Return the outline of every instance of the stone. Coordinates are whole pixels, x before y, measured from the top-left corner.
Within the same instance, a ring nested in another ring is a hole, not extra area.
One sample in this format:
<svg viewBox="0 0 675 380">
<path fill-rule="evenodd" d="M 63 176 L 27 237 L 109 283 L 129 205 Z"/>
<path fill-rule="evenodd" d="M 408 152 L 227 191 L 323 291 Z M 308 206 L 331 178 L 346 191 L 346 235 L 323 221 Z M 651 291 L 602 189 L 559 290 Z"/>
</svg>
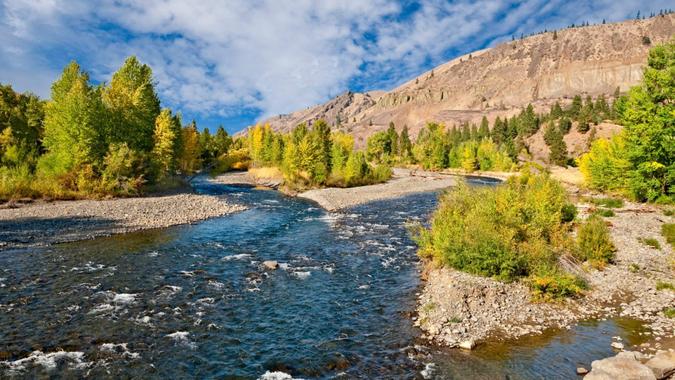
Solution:
<svg viewBox="0 0 675 380">
<path fill-rule="evenodd" d="M 651 359 L 644 364 L 653 372 L 657 379 L 665 379 L 674 374 L 675 374 L 675 352 L 666 351 L 658 353 Z"/>
<path fill-rule="evenodd" d="M 459 347 L 463 349 L 470 350 L 472 350 L 476 345 L 475 341 L 473 340 L 466 340 L 461 342 L 460 341 Z"/>
<path fill-rule="evenodd" d="M 588 380 L 657 380 L 653 372 L 645 365 L 636 360 L 632 357 L 628 355 L 618 355 L 609 358 L 593 361 L 591 371 L 583 379 Z"/>
<path fill-rule="evenodd" d="M 576 372 L 579 375 L 584 375 L 588 373 L 589 372 L 586 368 L 582 367 L 577 367 Z"/>
<path fill-rule="evenodd" d="M 621 343 L 617 342 L 612 342 L 611 345 L 611 347 L 618 350 L 622 350 L 624 347 L 625 346 Z"/>
<path fill-rule="evenodd" d="M 273 260 L 267 260 L 262 263 L 263 267 L 264 267 L 267 269 L 274 270 L 278 268 L 279 267 L 279 263 L 277 261 Z"/>
</svg>

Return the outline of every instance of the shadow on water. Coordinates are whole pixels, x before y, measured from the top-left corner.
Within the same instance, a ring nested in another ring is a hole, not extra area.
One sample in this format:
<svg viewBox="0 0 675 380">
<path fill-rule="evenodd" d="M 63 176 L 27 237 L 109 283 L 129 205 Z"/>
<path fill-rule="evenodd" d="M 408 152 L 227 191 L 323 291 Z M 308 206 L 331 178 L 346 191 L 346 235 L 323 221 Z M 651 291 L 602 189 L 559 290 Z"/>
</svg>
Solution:
<svg viewBox="0 0 675 380">
<path fill-rule="evenodd" d="M 606 356 L 611 335 L 625 335 L 619 322 L 602 322 L 506 345 L 489 346 L 467 355 L 454 351 L 432 350 L 430 356 L 420 356 L 412 345 L 420 335 L 408 318 L 414 310 L 420 283 L 416 249 L 405 228 L 406 221 L 425 222 L 436 205 L 437 193 L 417 194 L 394 200 L 374 202 L 339 213 L 327 213 L 307 201 L 249 187 L 219 185 L 196 179 L 198 192 L 223 196 L 251 207 L 243 212 L 194 224 L 45 247 L 0 251 L 0 377 L 33 378 L 37 377 L 170 378 L 256 378 L 267 371 L 280 370 L 302 378 L 419 378 L 426 361 L 437 363 L 437 378 L 542 378 L 541 374 L 554 374 L 574 363 Z M 282 267 L 272 272 L 261 268 L 263 260 L 277 260 Z"/>
</svg>

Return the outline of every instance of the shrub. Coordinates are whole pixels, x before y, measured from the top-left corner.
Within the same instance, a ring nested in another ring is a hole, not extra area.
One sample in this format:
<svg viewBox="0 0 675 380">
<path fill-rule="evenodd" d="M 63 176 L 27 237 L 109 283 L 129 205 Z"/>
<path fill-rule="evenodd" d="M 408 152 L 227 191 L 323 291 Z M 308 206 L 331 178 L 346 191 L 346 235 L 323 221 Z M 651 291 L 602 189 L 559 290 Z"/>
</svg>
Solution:
<svg viewBox="0 0 675 380">
<path fill-rule="evenodd" d="M 381 164 L 376 166 L 372 170 L 371 179 L 370 183 L 380 183 L 385 182 L 391 178 L 392 174 L 392 168 L 385 164 Z"/>
<path fill-rule="evenodd" d="M 561 220 L 563 223 L 567 223 L 573 221 L 576 217 L 577 213 L 577 209 L 575 205 L 570 203 L 568 203 L 563 206 L 561 210 Z"/>
<path fill-rule="evenodd" d="M 567 240 L 567 227 L 562 220 L 569 219 L 569 211 L 564 219 L 563 209 L 568 203 L 565 191 L 558 183 L 545 174 L 532 175 L 525 172 L 521 177 L 509 179 L 506 183 L 496 188 L 474 189 L 461 185 L 444 195 L 432 219 L 430 229 L 420 229 L 416 235 L 420 256 L 431 260 L 440 265 L 445 265 L 470 273 L 510 281 L 529 275 L 544 273 L 548 275 L 557 267 L 557 256 Z"/>
<path fill-rule="evenodd" d="M 660 243 L 654 238 L 639 238 L 638 240 L 642 243 L 646 245 L 655 249 L 660 249 Z"/>
<path fill-rule="evenodd" d="M 638 264 L 632 263 L 628 266 L 628 268 L 631 273 L 635 273 L 639 272 L 640 268 Z"/>
<path fill-rule="evenodd" d="M 608 208 L 620 208 L 624 206 L 624 203 L 622 199 L 606 197 L 607 198 L 592 198 L 591 197 L 590 202 L 598 206 L 602 206 Z"/>
<path fill-rule="evenodd" d="M 580 226 L 577 236 L 577 249 L 576 256 L 583 261 L 587 261 L 597 267 L 601 267 L 605 264 L 613 260 L 616 249 L 611 240 L 607 226 L 603 220 L 595 216 L 591 216 Z"/>
<path fill-rule="evenodd" d="M 529 285 L 532 290 L 534 298 L 545 300 L 551 300 L 569 297 L 575 297 L 580 295 L 587 288 L 587 284 L 579 277 L 565 273 L 553 273 L 555 274 L 537 275 L 533 276 L 529 281 Z"/>
<path fill-rule="evenodd" d="M 675 318 L 675 308 L 671 307 L 664 309 L 664 315 L 668 318 Z"/>
<path fill-rule="evenodd" d="M 662 235 L 671 246 L 675 247 L 675 224 L 671 223 L 672 224 L 663 224 L 662 227 Z"/>
<path fill-rule="evenodd" d="M 615 216 L 615 212 L 613 210 L 609 209 L 599 208 L 593 212 L 593 215 L 597 215 L 603 217 L 613 217 Z"/>
<path fill-rule="evenodd" d="M 662 281 L 657 281 L 656 286 L 656 290 L 671 290 L 675 291 L 675 285 L 674 285 L 671 283 L 666 282 Z"/>
<path fill-rule="evenodd" d="M 581 156 L 577 161 L 578 166 L 584 178 L 586 184 L 589 188 L 604 191 L 624 191 L 627 187 L 627 183 L 625 175 L 630 167 L 630 163 L 626 157 L 624 138 L 620 135 L 616 135 L 611 140 L 603 139 L 597 139 L 591 144 L 591 148 L 589 152 Z"/>
</svg>

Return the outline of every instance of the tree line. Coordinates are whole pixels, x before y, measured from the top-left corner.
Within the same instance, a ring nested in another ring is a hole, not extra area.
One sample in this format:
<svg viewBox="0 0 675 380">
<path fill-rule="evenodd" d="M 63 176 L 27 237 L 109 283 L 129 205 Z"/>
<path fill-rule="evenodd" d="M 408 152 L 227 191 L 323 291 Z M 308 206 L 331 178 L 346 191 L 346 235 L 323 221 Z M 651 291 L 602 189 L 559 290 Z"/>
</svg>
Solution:
<svg viewBox="0 0 675 380">
<path fill-rule="evenodd" d="M 162 109 L 155 89 L 151 68 L 130 56 L 112 77 L 111 82 L 93 86 L 88 75 L 75 61 L 65 67 L 60 77 L 52 84 L 50 100 L 43 101 L 33 94 L 18 94 L 8 85 L 0 86 L 0 198 L 32 197 L 43 196 L 58 198 L 109 195 L 136 195 L 150 186 L 169 186 L 178 174 L 190 174 L 227 152 L 233 140 L 221 126 L 213 136 L 206 130 L 200 134 L 194 121 L 184 126 L 180 115 L 167 108 Z"/>
<path fill-rule="evenodd" d="M 287 186 L 298 188 L 321 186 L 331 186 L 346 187 L 383 182 L 391 177 L 391 168 L 387 165 L 381 164 L 371 165 L 368 161 L 365 153 L 354 149 L 354 141 L 351 135 L 338 132 L 332 132 L 330 126 L 323 120 L 317 120 L 310 127 L 305 123 L 300 124 L 288 133 L 279 133 L 272 130 L 269 125 L 258 125 L 249 130 L 247 137 L 248 153 L 255 167 L 275 167 L 281 170 Z"/>
</svg>

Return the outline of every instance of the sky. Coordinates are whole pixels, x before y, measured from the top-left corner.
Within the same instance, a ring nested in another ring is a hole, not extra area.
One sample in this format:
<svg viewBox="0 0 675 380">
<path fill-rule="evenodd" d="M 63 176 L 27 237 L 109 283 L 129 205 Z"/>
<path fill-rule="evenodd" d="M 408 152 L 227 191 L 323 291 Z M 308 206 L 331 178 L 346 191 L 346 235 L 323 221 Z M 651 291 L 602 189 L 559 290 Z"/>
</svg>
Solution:
<svg viewBox="0 0 675 380">
<path fill-rule="evenodd" d="M 321 103 L 346 91 L 388 90 L 454 57 L 526 34 L 566 27 L 570 24 L 612 22 L 635 17 L 638 10 L 647 15 L 673 6 L 672 0 L 532 0 L 520 1 L 489 0 L 485 1 L 307 0 L 0 0 L 0 83 L 11 84 L 17 91 L 30 91 L 48 99 L 51 85 L 68 62 L 75 60 L 88 72 L 94 83 L 107 82 L 126 57 L 134 55 L 152 67 L 162 106 L 181 112 L 184 120 L 196 120 L 198 125 L 213 130 L 221 123 L 231 133 L 272 115 L 287 113 Z"/>
</svg>

